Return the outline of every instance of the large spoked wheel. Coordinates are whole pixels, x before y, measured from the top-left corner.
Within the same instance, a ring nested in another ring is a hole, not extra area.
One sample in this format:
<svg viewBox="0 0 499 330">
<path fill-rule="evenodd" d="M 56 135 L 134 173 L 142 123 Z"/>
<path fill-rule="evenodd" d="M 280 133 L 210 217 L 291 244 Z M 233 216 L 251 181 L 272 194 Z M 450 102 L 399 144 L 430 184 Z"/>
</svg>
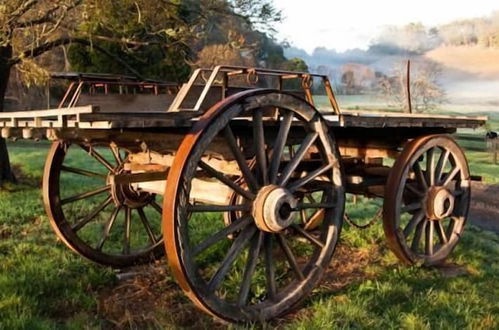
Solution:
<svg viewBox="0 0 499 330">
<path fill-rule="evenodd" d="M 265 320 L 287 313 L 314 288 L 329 264 L 339 237 L 344 207 L 344 190 L 337 147 L 319 113 L 309 104 L 293 95 L 267 90 L 252 90 L 229 97 L 209 110 L 182 143 L 177 153 L 168 177 L 166 193 L 173 198 L 165 199 L 163 221 L 168 260 L 176 278 L 189 297 L 201 308 L 212 315 L 233 322 L 243 322 Z M 323 212 L 323 220 L 315 230 L 306 230 L 300 214 L 303 209 L 310 213 Z M 219 166 L 216 153 L 224 151 L 226 167 Z M 278 113 L 270 119 L 263 112 L 270 109 Z M 293 155 L 285 147 L 294 146 Z"/>
<path fill-rule="evenodd" d="M 47 157 L 43 182 L 43 195 L 45 208 L 53 228 L 60 239 L 72 250 L 97 263 L 115 267 L 124 267 L 152 261 L 164 253 L 161 231 L 162 198 L 153 194 L 137 191 L 130 185 L 115 184 L 114 175 L 127 175 L 124 165 L 129 153 L 116 147 L 91 146 L 54 142 Z"/>
<path fill-rule="evenodd" d="M 385 189 L 384 212 L 384 230 L 390 247 L 400 260 L 410 264 L 421 263 L 428 265 L 434 265 L 443 262 L 453 250 L 462 235 L 467 217 L 470 200 L 470 179 L 468 166 L 464 153 L 451 137 L 444 135 L 433 135 L 415 139 L 408 144 L 396 161 L 389 175 Z"/>
</svg>

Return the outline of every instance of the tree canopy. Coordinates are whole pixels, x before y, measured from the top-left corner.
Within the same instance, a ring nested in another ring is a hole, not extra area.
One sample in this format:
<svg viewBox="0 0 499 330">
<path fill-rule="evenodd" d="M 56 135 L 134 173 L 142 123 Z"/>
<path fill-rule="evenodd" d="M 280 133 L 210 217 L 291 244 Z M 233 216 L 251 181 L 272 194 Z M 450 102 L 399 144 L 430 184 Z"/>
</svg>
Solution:
<svg viewBox="0 0 499 330">
<path fill-rule="evenodd" d="M 288 62 L 284 56 L 282 47 L 273 40 L 274 23 L 281 21 L 281 13 L 273 5 L 271 0 L 3 0 L 0 4 L 0 111 L 2 111 L 11 70 L 14 66 L 24 75 L 27 83 L 40 83 L 47 76 L 39 57 L 61 47 L 69 48 L 67 59 L 74 71 L 120 73 L 180 82 L 186 78 L 193 66 L 206 65 L 201 61 L 211 57 L 212 64 L 252 64 L 277 68 L 293 66 L 296 62 Z M 13 179 L 4 140 L 0 138 L 0 182 Z"/>
</svg>

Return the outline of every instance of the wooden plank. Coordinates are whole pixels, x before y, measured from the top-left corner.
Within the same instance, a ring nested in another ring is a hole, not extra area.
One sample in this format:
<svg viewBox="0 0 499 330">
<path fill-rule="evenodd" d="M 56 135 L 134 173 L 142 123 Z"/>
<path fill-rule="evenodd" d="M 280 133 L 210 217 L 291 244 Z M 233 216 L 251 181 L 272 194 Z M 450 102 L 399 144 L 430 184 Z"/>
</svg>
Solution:
<svg viewBox="0 0 499 330">
<path fill-rule="evenodd" d="M 369 112 L 345 112 L 340 115 L 337 122 L 333 116 L 328 122 L 329 125 L 335 127 L 392 127 L 433 127 L 456 128 L 476 128 L 484 125 L 487 119 L 485 116 L 476 116 L 472 117 L 417 114 L 393 113 Z"/>
<path fill-rule="evenodd" d="M 76 106 L 89 105 L 99 106 L 97 112 L 108 113 L 113 113 L 117 112 L 122 113 L 127 112 L 136 113 L 165 112 L 173 101 L 175 94 L 160 94 L 156 95 L 152 94 L 81 94 Z"/>
<path fill-rule="evenodd" d="M 13 118 L 17 119 L 22 118 L 38 118 L 57 117 L 62 115 L 67 116 L 72 115 L 76 115 L 86 113 L 91 113 L 98 109 L 90 104 L 86 106 L 75 107 L 69 108 L 65 108 L 42 110 L 21 111 L 9 112 L 0 112 L 0 120 L 5 119 L 9 120 Z"/>
<path fill-rule="evenodd" d="M 412 113 L 412 114 L 397 112 L 387 112 L 373 111 L 365 110 L 367 111 L 357 110 L 342 110 L 341 113 L 344 116 L 366 117 L 383 118 L 410 118 L 433 119 L 455 119 L 476 120 L 485 121 L 489 118 L 486 116 L 462 116 L 446 115 L 434 114 Z"/>
</svg>

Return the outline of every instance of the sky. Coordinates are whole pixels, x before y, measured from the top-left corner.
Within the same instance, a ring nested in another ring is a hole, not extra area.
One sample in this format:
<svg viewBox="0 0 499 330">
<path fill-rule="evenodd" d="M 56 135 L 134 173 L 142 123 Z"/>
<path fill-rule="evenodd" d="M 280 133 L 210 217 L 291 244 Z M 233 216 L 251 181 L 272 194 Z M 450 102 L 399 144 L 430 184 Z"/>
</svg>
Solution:
<svg viewBox="0 0 499 330">
<path fill-rule="evenodd" d="M 287 41 L 293 46 L 304 49 L 310 53 L 317 47 L 324 47 L 341 51 L 356 48 L 366 49 L 373 38 L 387 25 L 396 25 L 401 26 L 413 22 L 420 22 L 429 26 L 433 26 L 449 22 L 458 19 L 486 16 L 499 8 L 499 0 L 474 0 L 470 1 L 460 0 L 413 0 L 409 1 L 401 0 L 346 0 L 342 1 L 326 0 L 274 0 L 275 6 L 283 11 L 284 21 L 276 26 L 278 39 Z"/>
</svg>

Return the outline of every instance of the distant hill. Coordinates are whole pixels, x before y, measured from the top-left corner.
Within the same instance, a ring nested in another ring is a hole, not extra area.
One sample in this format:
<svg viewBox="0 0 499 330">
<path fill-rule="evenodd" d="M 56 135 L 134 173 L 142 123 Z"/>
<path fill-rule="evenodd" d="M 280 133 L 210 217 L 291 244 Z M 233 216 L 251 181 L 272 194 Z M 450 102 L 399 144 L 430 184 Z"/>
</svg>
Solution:
<svg viewBox="0 0 499 330">
<path fill-rule="evenodd" d="M 426 53 L 425 57 L 442 64 L 448 68 L 459 71 L 465 74 L 472 75 L 477 78 L 490 79 L 494 80 L 499 79 L 499 48 L 488 48 L 480 46 L 441 46 Z"/>
</svg>

